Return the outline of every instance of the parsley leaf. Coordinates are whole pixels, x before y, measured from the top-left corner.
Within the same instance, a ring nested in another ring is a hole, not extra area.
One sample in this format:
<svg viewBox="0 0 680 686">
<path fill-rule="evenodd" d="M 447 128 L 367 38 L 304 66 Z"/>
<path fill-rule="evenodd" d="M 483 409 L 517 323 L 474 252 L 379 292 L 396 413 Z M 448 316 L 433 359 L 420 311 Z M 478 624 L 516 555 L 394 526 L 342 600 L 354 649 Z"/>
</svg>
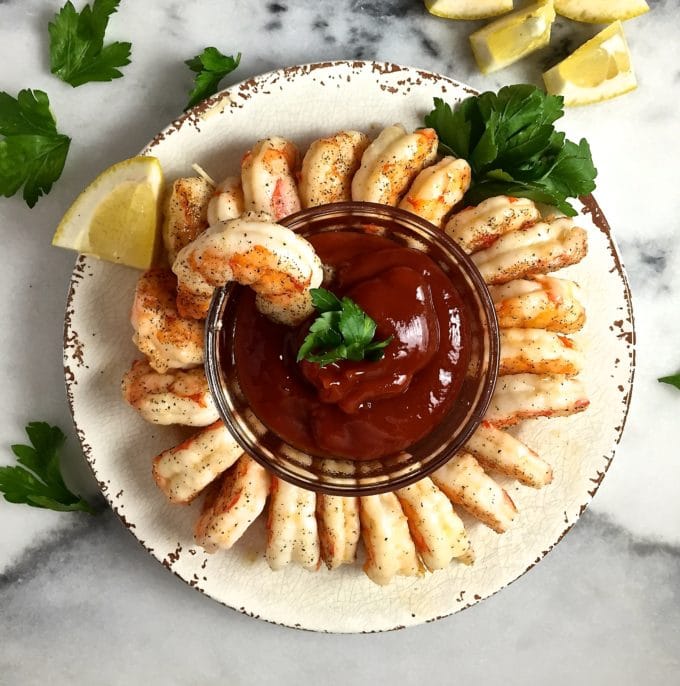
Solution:
<svg viewBox="0 0 680 686">
<path fill-rule="evenodd" d="M 90 504 L 70 491 L 65 484 L 61 475 L 59 460 L 59 451 L 65 442 L 65 436 L 59 428 L 44 422 L 32 422 L 25 428 L 32 446 L 19 444 L 10 446 L 20 466 L 8 467 L 0 467 L 0 491 L 8 502 L 27 504 L 31 506 L 61 511 L 81 511 L 93 514 L 98 513 Z"/>
<path fill-rule="evenodd" d="M 680 373 L 664 377 L 658 379 L 659 382 L 671 385 L 679 389 L 680 391 Z"/>
<path fill-rule="evenodd" d="M 307 360 L 323 366 L 341 360 L 362 361 L 360 360 L 379 361 L 384 355 L 383 349 L 392 341 L 392 336 L 382 341 L 373 341 L 376 332 L 377 324 L 353 301 L 347 297 L 340 299 L 328 290 L 321 288 L 310 290 L 314 307 L 321 313 L 311 325 L 309 331 L 298 352 L 297 361 Z"/>
<path fill-rule="evenodd" d="M 19 92 L 16 99 L 5 92 L 0 92 L 0 135 L 5 137 L 0 143 L 0 195 L 11 198 L 23 185 L 23 198 L 30 207 L 34 206 L 41 195 L 49 192 L 54 181 L 58 179 L 62 172 L 70 144 L 70 138 L 57 132 L 56 121 L 50 109 L 48 95 L 42 91 L 25 89 Z"/>
<path fill-rule="evenodd" d="M 93 81 L 110 81 L 124 75 L 117 69 L 130 63 L 131 42 L 114 42 L 104 46 L 104 37 L 110 16 L 117 11 L 120 0 L 94 0 L 91 7 L 87 3 L 79 14 L 73 5 L 69 0 L 49 24 L 51 72 L 74 87 Z"/>
<path fill-rule="evenodd" d="M 201 101 L 217 92 L 219 87 L 219 82 L 227 75 L 236 69 L 240 62 L 241 56 L 239 52 L 236 57 L 223 55 L 216 47 L 206 47 L 202 53 L 184 62 L 196 75 L 194 79 L 194 87 L 189 95 L 189 100 L 184 109 L 189 109 Z"/>
<path fill-rule="evenodd" d="M 547 95 L 537 88 L 525 83 L 501 88 L 498 93 L 488 92 L 465 99 L 453 108 L 438 97 L 434 99 L 434 109 L 425 118 L 425 124 L 436 130 L 440 140 L 440 151 L 466 159 L 471 165 L 473 179 L 465 201 L 475 204 L 489 197 L 502 194 L 528 198 L 554 206 L 571 217 L 576 213 L 567 199 L 590 193 L 595 187 L 594 180 L 597 174 L 587 141 L 583 139 L 577 144 L 566 139 L 564 134 L 555 130 L 553 123 L 563 115 L 563 100 L 561 96 Z"/>
</svg>

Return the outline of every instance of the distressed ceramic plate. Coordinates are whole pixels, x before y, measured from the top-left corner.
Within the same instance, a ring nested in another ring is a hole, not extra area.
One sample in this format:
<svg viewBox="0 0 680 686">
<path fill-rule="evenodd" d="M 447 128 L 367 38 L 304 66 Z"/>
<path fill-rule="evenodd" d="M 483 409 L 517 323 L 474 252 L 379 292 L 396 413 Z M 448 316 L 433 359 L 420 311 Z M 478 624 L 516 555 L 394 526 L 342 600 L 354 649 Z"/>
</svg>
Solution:
<svg viewBox="0 0 680 686">
<path fill-rule="evenodd" d="M 138 272 L 85 257 L 78 258 L 72 277 L 65 322 L 65 376 L 75 424 L 87 458 L 108 501 L 124 523 L 150 553 L 191 586 L 234 609 L 273 622 L 306 629 L 341 632 L 381 631 L 417 624 L 454 613 L 498 591 L 538 562 L 576 521 L 594 495 L 610 463 L 625 422 L 634 371 L 634 332 L 629 289 L 611 232 L 596 203 L 589 197 L 580 208 L 579 224 L 589 232 L 589 255 L 582 263 L 563 271 L 564 275 L 579 282 L 585 291 L 588 322 L 578 337 L 587 352 L 587 363 L 582 375 L 592 403 L 587 412 L 571 417 L 522 423 L 516 433 L 554 466 L 554 483 L 537 492 L 508 480 L 506 485 L 520 513 L 510 531 L 500 536 L 471 520 L 468 527 L 478 559 L 472 567 L 457 564 L 419 579 L 399 578 L 385 589 L 372 584 L 357 565 L 329 573 L 325 568 L 313 574 L 295 566 L 273 574 L 264 562 L 264 528 L 257 522 L 233 550 L 208 556 L 193 544 L 192 529 L 200 503 L 186 507 L 169 505 L 151 479 L 151 458 L 186 435 L 179 430 L 150 426 L 121 401 L 120 378 L 138 354 L 132 344 L 128 317 Z M 176 121 L 153 140 L 143 152 L 159 157 L 168 178 L 192 174 L 191 163 L 200 163 L 215 179 L 237 171 L 242 154 L 258 139 L 275 134 L 291 138 L 303 148 L 314 138 L 348 127 L 375 134 L 384 125 L 402 121 L 407 127 L 420 126 L 436 95 L 452 102 L 474 91 L 441 75 L 389 64 L 365 62 L 335 62 L 294 67 L 265 74 L 230 88 Z"/>
</svg>

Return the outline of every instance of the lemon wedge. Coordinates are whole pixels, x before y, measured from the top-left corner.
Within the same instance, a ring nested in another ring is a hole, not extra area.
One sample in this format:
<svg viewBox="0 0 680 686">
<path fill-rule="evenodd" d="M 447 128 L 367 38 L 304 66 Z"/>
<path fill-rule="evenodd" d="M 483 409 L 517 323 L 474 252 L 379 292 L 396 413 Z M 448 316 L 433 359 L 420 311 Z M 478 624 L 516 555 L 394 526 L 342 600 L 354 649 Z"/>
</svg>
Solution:
<svg viewBox="0 0 680 686">
<path fill-rule="evenodd" d="M 609 23 L 618 20 L 624 21 L 645 13 L 650 10 L 646 0 L 554 0 L 556 12 L 563 16 L 576 21 L 591 23 Z"/>
<path fill-rule="evenodd" d="M 79 195 L 61 220 L 52 240 L 53 245 L 71 249 L 109 261 L 145 270 L 152 265 L 156 249 L 160 212 L 160 201 L 163 184 L 163 174 L 159 160 L 153 157 L 139 156 L 114 164 L 103 172 Z"/>
<path fill-rule="evenodd" d="M 481 71 L 486 74 L 507 66 L 549 43 L 552 24 L 556 18 L 552 0 L 534 4 L 496 20 L 470 35 L 470 40 L 474 56 Z"/>
<path fill-rule="evenodd" d="M 637 85 L 631 62 L 631 57 L 625 38 L 621 22 L 617 21 L 606 28 L 579 48 L 564 60 L 543 74 L 547 93 L 563 96 L 566 105 L 584 105 L 612 98 L 635 89 Z"/>
<path fill-rule="evenodd" d="M 428 11 L 435 16 L 452 19 L 480 19 L 492 17 L 511 11 L 513 8 L 513 0 L 425 0 L 425 6 Z"/>
</svg>

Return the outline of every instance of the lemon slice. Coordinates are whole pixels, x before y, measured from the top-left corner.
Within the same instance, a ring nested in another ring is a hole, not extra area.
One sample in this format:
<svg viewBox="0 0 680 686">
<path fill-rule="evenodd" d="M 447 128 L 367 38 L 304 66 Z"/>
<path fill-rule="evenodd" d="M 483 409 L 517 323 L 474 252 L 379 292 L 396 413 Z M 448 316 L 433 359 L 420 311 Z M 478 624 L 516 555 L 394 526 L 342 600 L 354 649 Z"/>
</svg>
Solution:
<svg viewBox="0 0 680 686">
<path fill-rule="evenodd" d="M 609 23 L 618 20 L 624 21 L 645 13 L 650 10 L 646 0 L 554 0 L 555 8 L 557 13 L 572 20 L 590 23 Z"/>
<path fill-rule="evenodd" d="M 630 54 L 625 38 L 621 22 L 617 21 L 606 28 L 579 48 L 564 60 L 543 74 L 547 92 L 551 94 L 562 95 L 566 105 L 582 105 L 597 102 L 615 97 L 635 89 L 637 84 L 632 67 Z"/>
<path fill-rule="evenodd" d="M 486 74 L 508 66 L 528 54 L 548 44 L 550 39 L 551 27 L 555 19 L 555 13 L 552 0 L 545 2 L 539 2 L 494 21 L 471 35 L 470 40 L 474 56 L 481 71 Z"/>
<path fill-rule="evenodd" d="M 492 17 L 511 11 L 513 8 L 513 0 L 425 0 L 425 6 L 430 13 L 436 16 L 452 19 L 480 19 Z"/>
<path fill-rule="evenodd" d="M 52 245 L 71 249 L 109 261 L 143 269 L 150 267 L 153 262 L 156 249 L 160 210 L 160 198 L 163 185 L 163 174 L 159 160 L 153 157 L 139 156 L 114 164 L 102 173 L 79 195 L 63 217 L 53 237 Z"/>
</svg>

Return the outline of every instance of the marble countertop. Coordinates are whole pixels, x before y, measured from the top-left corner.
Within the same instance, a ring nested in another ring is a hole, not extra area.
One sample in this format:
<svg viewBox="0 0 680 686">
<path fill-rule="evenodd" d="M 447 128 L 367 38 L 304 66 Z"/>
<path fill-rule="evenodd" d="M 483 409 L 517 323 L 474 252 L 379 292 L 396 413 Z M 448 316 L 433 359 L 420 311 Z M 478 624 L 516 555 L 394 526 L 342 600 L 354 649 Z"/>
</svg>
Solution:
<svg viewBox="0 0 680 686">
<path fill-rule="evenodd" d="M 680 318 L 676 317 L 680 288 L 680 195 L 674 166 L 680 155 L 677 103 L 680 99 L 678 10 L 673 0 L 651 0 L 652 12 L 625 25 L 640 89 L 616 101 L 569 111 L 563 123 L 571 137 L 588 137 L 599 172 L 597 195 L 618 240 L 633 290 L 638 342 L 636 382 L 627 428 L 615 459 L 592 505 L 569 535 L 541 564 L 502 592 L 467 611 L 432 624 L 382 635 L 334 636 L 295 631 L 257 621 L 228 610 L 179 582 L 145 552 L 109 512 L 97 518 L 37 510 L 0 501 L 0 684 L 195 684 L 401 683 L 568 684 L 664 684 L 680 682 L 680 468 L 675 441 L 680 394 L 655 378 L 680 370 Z M 519 81 L 539 82 L 541 70 L 594 33 L 594 28 L 559 20 L 551 47 L 506 70 L 484 78 L 473 65 L 465 38 L 473 25 L 431 18 L 418 0 L 286 0 L 258 4 L 247 0 L 124 4 L 109 28 L 110 39 L 131 40 L 134 54 L 123 78 L 109 84 L 89 84 L 74 90 L 49 74 L 46 27 L 59 2 L 0 0 L 0 88 L 12 94 L 25 87 L 47 90 L 61 130 L 74 137 L 65 171 L 53 190 L 30 211 L 19 198 L 0 199 L 0 220 L 5 258 L 0 275 L 1 302 L 0 435 L 5 445 L 22 441 L 26 421 L 45 419 L 70 430 L 64 470 L 75 489 L 94 497 L 97 489 L 72 433 L 61 371 L 63 308 L 74 255 L 49 247 L 55 224 L 82 187 L 107 165 L 133 155 L 182 109 L 190 84 L 190 74 L 182 62 L 208 45 L 243 53 L 242 63 L 231 82 L 280 66 L 338 58 L 379 59 L 414 65 L 446 74 L 484 90 Z M 0 463 L 10 462 L 7 447 L 0 452 Z"/>
</svg>

